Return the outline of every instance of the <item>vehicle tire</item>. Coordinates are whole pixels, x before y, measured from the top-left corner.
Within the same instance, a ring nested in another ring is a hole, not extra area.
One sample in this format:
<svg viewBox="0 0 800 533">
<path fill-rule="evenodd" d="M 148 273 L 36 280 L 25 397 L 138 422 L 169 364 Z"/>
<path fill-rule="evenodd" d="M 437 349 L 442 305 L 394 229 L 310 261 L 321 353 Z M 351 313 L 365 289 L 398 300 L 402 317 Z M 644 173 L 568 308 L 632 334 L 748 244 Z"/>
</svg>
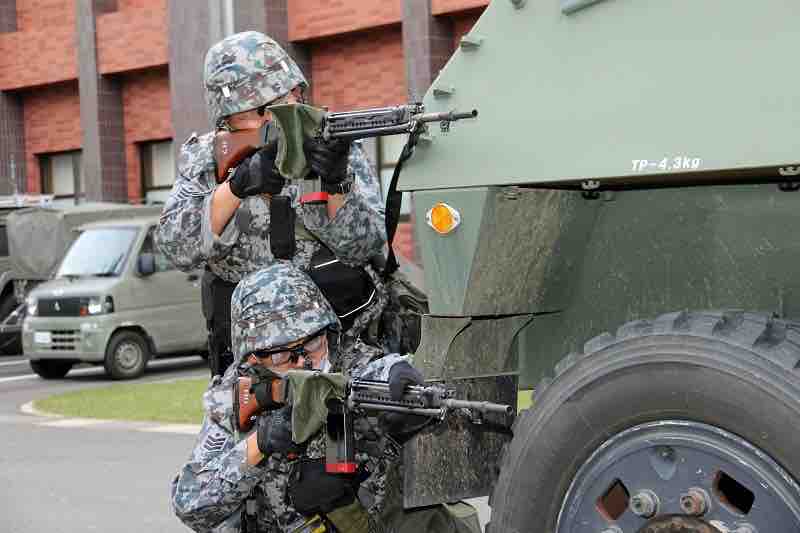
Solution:
<svg viewBox="0 0 800 533">
<path fill-rule="evenodd" d="M 38 360 L 31 360 L 29 361 L 31 369 L 38 375 L 44 379 L 60 379 L 65 377 L 74 364 L 72 361 L 64 360 L 40 359 Z"/>
<path fill-rule="evenodd" d="M 503 454 L 500 473 L 491 497 L 492 515 L 488 530 L 493 533 L 545 532 L 549 533 L 598 532 L 632 533 L 717 531 L 708 524 L 717 519 L 731 531 L 775 531 L 800 530 L 800 489 L 794 481 L 800 479 L 800 325 L 758 314 L 714 311 L 670 313 L 653 320 L 639 320 L 623 325 L 614 335 L 606 333 L 586 342 L 582 353 L 569 354 L 555 369 L 556 376 L 537 387 L 533 407 L 519 415 L 514 426 L 514 437 Z M 683 503 L 710 504 L 710 509 L 701 517 L 688 517 Z M 655 503 L 655 516 L 649 518 L 649 503 Z M 687 492 L 691 488 L 701 488 L 706 494 Z"/>
<path fill-rule="evenodd" d="M 147 341 L 142 335 L 134 331 L 124 330 L 113 334 L 107 346 L 104 364 L 106 374 L 113 379 L 132 379 L 141 376 L 151 355 Z"/>
<path fill-rule="evenodd" d="M 7 355 L 16 355 L 22 353 L 21 334 L 16 334 L 12 335 L 7 335 L 0 340 L 0 353 Z M 0 300 L 0 322 L 4 321 L 15 309 L 18 304 L 12 290 Z"/>
</svg>

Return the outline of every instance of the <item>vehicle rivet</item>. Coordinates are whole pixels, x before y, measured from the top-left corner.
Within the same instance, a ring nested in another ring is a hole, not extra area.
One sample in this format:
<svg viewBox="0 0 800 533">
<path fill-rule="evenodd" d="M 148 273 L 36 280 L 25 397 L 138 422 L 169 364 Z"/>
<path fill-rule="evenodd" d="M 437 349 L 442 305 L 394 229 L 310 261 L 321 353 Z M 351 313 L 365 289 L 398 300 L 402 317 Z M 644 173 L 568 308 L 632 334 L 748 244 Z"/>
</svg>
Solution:
<svg viewBox="0 0 800 533">
<path fill-rule="evenodd" d="M 657 514 L 659 503 L 658 496 L 653 492 L 649 490 L 641 490 L 630 498 L 629 503 L 629 507 L 632 512 L 638 516 L 644 518 L 650 518 Z"/>
<path fill-rule="evenodd" d="M 707 492 L 704 489 L 696 487 L 692 487 L 685 493 L 680 496 L 679 502 L 680 506 L 684 513 L 690 516 L 703 516 L 710 508 L 710 499 Z"/>
<path fill-rule="evenodd" d="M 512 5 L 516 8 L 520 9 L 526 5 L 527 0 L 511 0 Z"/>
</svg>

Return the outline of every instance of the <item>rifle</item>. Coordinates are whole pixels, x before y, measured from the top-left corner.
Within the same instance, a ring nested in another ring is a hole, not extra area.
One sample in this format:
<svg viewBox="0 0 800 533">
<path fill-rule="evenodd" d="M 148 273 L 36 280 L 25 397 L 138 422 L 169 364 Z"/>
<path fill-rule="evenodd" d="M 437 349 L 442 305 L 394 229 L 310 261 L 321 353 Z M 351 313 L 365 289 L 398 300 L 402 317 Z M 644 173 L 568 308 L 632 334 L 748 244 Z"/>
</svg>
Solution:
<svg viewBox="0 0 800 533">
<path fill-rule="evenodd" d="M 305 178 L 307 173 L 302 148 L 303 136 L 311 135 L 323 140 L 338 139 L 353 140 L 399 134 L 421 134 L 429 123 L 438 122 L 443 133 L 449 131 L 450 123 L 458 120 L 477 117 L 479 111 L 460 112 L 456 111 L 425 113 L 423 103 L 413 103 L 402 105 L 342 112 L 331 112 L 303 104 L 285 104 L 268 107 L 267 111 L 277 123 L 282 142 L 296 144 L 288 149 L 285 144 L 279 151 L 278 168 L 284 176 L 290 179 Z M 216 177 L 218 184 L 225 180 L 229 171 L 264 145 L 267 136 L 262 129 L 246 129 L 233 131 L 221 131 L 216 134 L 215 143 Z M 297 135 L 298 128 L 302 131 Z"/>
<path fill-rule="evenodd" d="M 277 405 L 290 404 L 295 405 L 305 404 L 305 409 L 293 409 L 292 431 L 295 442 L 303 442 L 317 431 L 324 423 L 327 432 L 326 471 L 330 473 L 352 473 L 356 471 L 353 421 L 356 416 L 364 414 L 397 413 L 427 417 L 433 422 L 441 422 L 453 411 L 465 412 L 472 424 L 482 424 L 487 414 L 500 415 L 506 424 L 514 413 L 513 406 L 485 401 L 472 401 L 455 398 L 455 391 L 440 384 L 407 386 L 400 400 L 392 399 L 388 383 L 384 382 L 348 378 L 341 374 L 325 374 L 318 371 L 293 370 L 284 375 L 264 378 L 273 380 L 271 384 L 272 399 Z M 248 430 L 252 425 L 252 420 L 266 410 L 250 397 L 246 402 L 239 401 L 236 416 L 241 430 L 246 420 Z M 247 377 L 240 377 L 236 389 L 240 391 L 253 387 Z M 324 406 L 316 405 L 309 409 L 308 403 L 324 401 Z M 234 392 L 235 399 L 242 392 Z"/>
</svg>

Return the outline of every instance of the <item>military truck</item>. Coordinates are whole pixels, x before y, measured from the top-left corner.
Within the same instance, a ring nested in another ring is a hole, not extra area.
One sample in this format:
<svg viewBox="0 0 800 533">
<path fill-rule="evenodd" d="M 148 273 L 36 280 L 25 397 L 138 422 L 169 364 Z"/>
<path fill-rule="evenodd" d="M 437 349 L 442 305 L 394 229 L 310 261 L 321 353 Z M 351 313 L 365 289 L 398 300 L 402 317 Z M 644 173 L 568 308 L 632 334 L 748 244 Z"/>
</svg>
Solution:
<svg viewBox="0 0 800 533">
<path fill-rule="evenodd" d="M 18 316 L 11 316 L 22 302 L 17 299 L 14 290 L 14 279 L 19 279 L 19 273 L 14 270 L 12 262 L 9 256 L 8 241 L 6 230 L 6 219 L 9 213 L 22 209 L 37 206 L 50 206 L 53 201 L 53 195 L 17 195 L 0 196 L 0 353 L 11 354 L 18 354 L 21 350 L 19 339 L 19 331 Z"/>
<path fill-rule="evenodd" d="M 780 0 L 749 2 L 678 0 L 493 0 L 423 98 L 427 112 L 479 109 L 477 120 L 456 123 L 448 132 L 434 127 L 421 137 L 401 176 L 399 189 L 411 192 L 430 308 L 415 359 L 430 379 L 496 381 L 499 391 L 533 392 L 532 407 L 517 414 L 512 438 L 496 456 L 469 453 L 473 469 L 454 468 L 452 457 L 476 438 L 441 440 L 443 469 L 411 470 L 405 488 L 418 494 L 406 505 L 474 496 L 487 478 L 491 480 L 491 533 L 796 532 L 800 527 L 800 285 L 793 272 L 800 262 L 800 153 L 796 134 L 800 120 L 800 76 L 794 66 L 800 39 L 797 3 Z M 434 453 L 419 445 L 416 454 Z"/>
</svg>

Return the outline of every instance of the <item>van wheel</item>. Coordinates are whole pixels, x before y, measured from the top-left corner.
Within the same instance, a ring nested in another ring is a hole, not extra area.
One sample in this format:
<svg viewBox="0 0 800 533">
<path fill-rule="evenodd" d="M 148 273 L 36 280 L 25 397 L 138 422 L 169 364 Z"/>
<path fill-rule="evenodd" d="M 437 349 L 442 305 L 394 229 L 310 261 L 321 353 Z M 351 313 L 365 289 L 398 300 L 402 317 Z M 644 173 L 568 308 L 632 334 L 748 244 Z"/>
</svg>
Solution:
<svg viewBox="0 0 800 533">
<path fill-rule="evenodd" d="M 62 360 L 55 360 L 42 359 L 38 360 L 31 360 L 29 361 L 31 369 L 38 375 L 44 379 L 59 379 L 65 377 L 74 364 L 72 361 Z"/>
<path fill-rule="evenodd" d="M 491 531 L 566 533 L 589 532 L 642 533 L 675 531 L 698 533 L 717 531 L 796 531 L 800 520 L 800 454 L 796 453 L 800 436 L 800 325 L 757 314 L 738 312 L 680 312 L 625 324 L 614 335 L 606 333 L 587 342 L 582 353 L 569 354 L 556 368 L 556 377 L 537 388 L 533 406 L 516 419 L 513 440 L 508 444 L 492 497 Z"/>
<path fill-rule="evenodd" d="M 133 331 L 121 331 L 113 334 L 106 350 L 104 365 L 106 373 L 111 379 L 132 379 L 141 376 L 150 357 L 150 352 L 147 342 L 141 334 Z"/>
</svg>

